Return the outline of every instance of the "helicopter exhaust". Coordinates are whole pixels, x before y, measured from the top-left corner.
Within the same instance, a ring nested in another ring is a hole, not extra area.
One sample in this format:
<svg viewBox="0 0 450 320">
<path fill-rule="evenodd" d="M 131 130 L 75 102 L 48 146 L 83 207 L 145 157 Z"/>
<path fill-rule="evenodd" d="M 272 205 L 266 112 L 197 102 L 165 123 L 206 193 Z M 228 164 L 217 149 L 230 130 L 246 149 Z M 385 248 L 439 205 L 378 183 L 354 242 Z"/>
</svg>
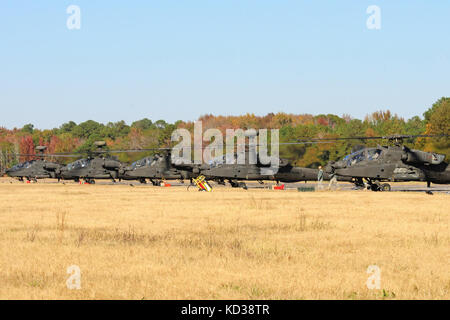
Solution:
<svg viewBox="0 0 450 320">
<path fill-rule="evenodd" d="M 402 160 L 407 163 L 420 163 L 438 165 L 442 163 L 445 159 L 445 155 L 428 152 L 421 151 L 417 150 L 406 150 L 402 157 Z"/>
</svg>

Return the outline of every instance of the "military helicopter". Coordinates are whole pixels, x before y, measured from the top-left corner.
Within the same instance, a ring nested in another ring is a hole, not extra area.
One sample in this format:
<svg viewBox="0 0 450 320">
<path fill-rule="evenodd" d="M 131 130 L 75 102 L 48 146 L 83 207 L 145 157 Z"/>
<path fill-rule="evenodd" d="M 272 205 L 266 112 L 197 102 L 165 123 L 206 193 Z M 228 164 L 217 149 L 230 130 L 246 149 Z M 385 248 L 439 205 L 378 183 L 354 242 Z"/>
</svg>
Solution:
<svg viewBox="0 0 450 320">
<path fill-rule="evenodd" d="M 19 156 L 32 156 L 36 158 L 36 159 L 20 163 L 5 171 L 6 174 L 10 177 L 16 178 L 20 181 L 24 182 L 24 178 L 28 181 L 32 181 L 37 182 L 37 179 L 50 178 L 55 178 L 59 181 L 61 177 L 61 172 L 64 166 L 63 165 L 45 160 L 44 157 L 49 156 L 44 154 L 44 151 L 48 148 L 45 146 L 37 146 L 36 150 L 39 154 L 35 155 L 27 154 L 16 154 Z"/>
<path fill-rule="evenodd" d="M 366 187 L 373 191 L 391 191 L 391 185 L 385 182 L 404 181 L 422 181 L 427 182 L 427 187 L 431 187 L 431 183 L 442 184 L 450 184 L 450 168 L 449 164 L 445 162 L 445 155 L 411 149 L 403 144 L 403 140 L 412 138 L 423 137 L 443 137 L 448 135 L 393 135 L 395 136 L 375 137 L 340 138 L 332 139 L 312 139 L 313 141 L 326 140 L 339 140 L 358 139 L 362 140 L 375 139 L 386 139 L 393 145 L 383 146 L 378 145 L 376 148 L 364 148 L 348 155 L 341 160 L 336 162 L 330 162 L 326 167 L 326 171 L 330 174 L 335 174 L 339 177 L 343 177 L 352 178 L 357 187 Z"/>
<path fill-rule="evenodd" d="M 178 180 L 183 181 L 184 179 L 188 179 L 192 180 L 193 176 L 191 172 L 186 170 L 182 170 L 177 168 L 171 164 L 170 152 L 167 152 L 162 154 L 157 154 L 153 156 L 149 156 L 134 162 L 130 166 L 122 167 L 119 172 L 120 172 L 119 178 L 125 180 L 138 180 L 142 183 L 146 183 L 146 179 L 149 179 L 152 184 L 156 186 L 160 185 L 162 180 Z"/>
<path fill-rule="evenodd" d="M 269 165 L 262 164 L 258 156 L 255 164 L 249 163 L 249 153 L 245 152 L 245 163 L 241 164 L 237 163 L 237 153 L 223 155 L 221 159 L 217 158 L 206 164 L 198 166 L 193 165 L 192 169 L 194 174 L 199 174 L 205 176 L 207 180 L 215 181 L 219 184 L 225 184 L 225 180 L 233 187 L 238 187 L 247 188 L 244 181 L 257 181 L 262 184 L 264 180 L 276 181 L 277 183 L 282 182 L 294 182 L 317 179 L 317 173 L 312 169 L 302 170 L 305 168 L 294 167 L 285 159 L 279 159 L 279 166 L 277 172 L 272 172 Z"/>
<path fill-rule="evenodd" d="M 89 157 L 77 160 L 67 165 L 61 173 L 61 178 L 65 180 L 73 180 L 78 183 L 82 178 L 86 183 L 95 184 L 95 179 L 111 179 L 114 183 L 119 177 L 119 171 L 123 166 L 121 162 L 115 157 L 108 155 L 106 150 L 102 149 L 106 146 L 106 141 L 97 141 L 93 144 L 97 147 L 97 151 L 89 152 Z"/>
<path fill-rule="evenodd" d="M 179 164 L 173 163 L 172 165 L 179 169 L 192 172 L 192 177 L 203 176 L 208 180 L 224 185 L 227 181 L 233 188 L 241 187 L 247 189 L 245 181 L 257 181 L 262 184 L 266 181 L 273 181 L 278 184 L 281 182 L 288 182 L 317 181 L 318 170 L 309 168 L 297 167 L 293 166 L 287 159 L 279 159 L 278 169 L 272 173 L 270 166 L 261 162 L 259 157 L 255 153 L 254 157 L 258 160 L 254 164 L 250 163 L 250 153 L 247 149 L 245 152 L 245 163 L 239 164 L 237 160 L 237 153 L 226 154 L 213 159 L 207 163 L 199 165 L 197 164 Z M 339 179 L 345 181 L 350 181 L 352 178 L 343 177 Z M 325 180 L 329 180 L 330 176 L 325 173 Z"/>
</svg>

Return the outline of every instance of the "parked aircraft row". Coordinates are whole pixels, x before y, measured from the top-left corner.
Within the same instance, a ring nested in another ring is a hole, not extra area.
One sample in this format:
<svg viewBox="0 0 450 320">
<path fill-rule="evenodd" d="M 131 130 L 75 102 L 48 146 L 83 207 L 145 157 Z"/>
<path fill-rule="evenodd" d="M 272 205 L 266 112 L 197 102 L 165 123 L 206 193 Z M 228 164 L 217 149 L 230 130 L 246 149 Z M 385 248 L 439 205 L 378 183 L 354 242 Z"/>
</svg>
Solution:
<svg viewBox="0 0 450 320">
<path fill-rule="evenodd" d="M 97 151 L 90 153 L 88 157 L 77 160 L 65 166 L 57 163 L 45 160 L 44 147 L 36 148 L 41 153 L 36 155 L 34 160 L 21 163 L 7 170 L 6 174 L 11 177 L 15 177 L 21 180 L 36 180 L 42 178 L 50 178 L 79 181 L 83 180 L 88 183 L 95 183 L 95 179 L 128 180 L 137 180 L 143 183 L 148 181 L 158 186 L 161 180 L 194 180 L 201 175 L 208 181 L 214 181 L 220 184 L 230 183 L 232 187 L 245 187 L 245 181 L 262 181 L 289 182 L 312 181 L 318 180 L 319 170 L 294 166 L 288 161 L 280 158 L 278 168 L 274 173 L 270 171 L 269 165 L 263 164 L 258 157 L 255 165 L 249 162 L 248 150 L 243 164 L 231 163 L 227 157 L 236 157 L 236 154 L 228 154 L 204 164 L 187 164 L 174 162 L 171 155 L 170 150 L 166 149 L 160 154 L 149 156 L 135 162 L 130 165 L 122 163 L 115 157 L 109 154 L 116 152 L 141 152 L 147 150 L 130 150 L 104 151 L 105 141 L 96 142 Z M 378 146 L 374 148 L 362 148 L 336 162 L 330 161 L 322 174 L 325 181 L 335 176 L 337 180 L 351 182 L 360 188 L 364 187 L 374 191 L 391 191 L 391 186 L 385 182 L 398 181 L 422 181 L 427 183 L 428 187 L 433 183 L 442 184 L 450 184 L 450 166 L 445 160 L 445 155 L 410 149 L 403 144 L 403 140 L 407 138 L 426 137 L 439 137 L 447 138 L 447 135 L 435 136 L 426 135 L 406 136 L 397 135 L 388 137 L 366 137 L 300 140 L 295 143 L 314 143 L 324 140 L 335 141 L 353 139 L 365 140 L 372 139 L 386 139 L 394 145 L 386 146 Z M 64 154 L 58 156 L 74 156 Z"/>
<path fill-rule="evenodd" d="M 5 171 L 8 176 L 17 178 L 22 181 L 49 178 L 64 180 L 84 181 L 88 183 L 93 183 L 99 179 L 109 179 L 113 181 L 122 180 L 137 180 L 143 183 L 150 182 L 158 186 L 162 180 L 191 180 L 201 175 L 210 181 L 214 181 L 220 184 L 230 183 L 232 187 L 245 187 L 245 181 L 262 181 L 288 182 L 311 181 L 317 180 L 319 170 L 292 166 L 287 160 L 281 160 L 277 173 L 270 174 L 264 171 L 268 168 L 259 161 L 255 164 L 250 164 L 246 155 L 246 164 L 227 164 L 225 154 L 221 160 L 217 158 L 207 164 L 198 165 L 192 164 L 177 164 L 172 162 L 170 151 L 146 157 L 135 162 L 130 165 L 120 162 L 117 158 L 106 153 L 99 152 L 95 154 L 75 161 L 66 165 L 48 161 L 41 155 L 37 155 L 35 160 L 25 161 Z M 324 180 L 329 179 L 329 174 L 325 173 Z"/>
</svg>

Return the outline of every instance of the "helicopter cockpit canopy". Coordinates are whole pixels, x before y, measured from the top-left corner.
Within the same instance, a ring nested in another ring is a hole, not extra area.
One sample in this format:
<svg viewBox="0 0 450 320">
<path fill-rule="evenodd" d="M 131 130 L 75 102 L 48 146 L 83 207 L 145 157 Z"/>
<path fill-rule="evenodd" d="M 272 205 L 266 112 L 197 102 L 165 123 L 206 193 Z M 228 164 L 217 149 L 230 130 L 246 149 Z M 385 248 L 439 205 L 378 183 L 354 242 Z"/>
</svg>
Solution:
<svg viewBox="0 0 450 320">
<path fill-rule="evenodd" d="M 376 160 L 380 157 L 382 150 L 375 148 L 369 148 L 371 149 L 366 149 L 360 150 L 351 154 L 347 155 L 343 160 L 345 160 L 347 164 L 347 166 L 351 166 L 365 160 L 368 161 L 372 161 Z"/>
<path fill-rule="evenodd" d="M 88 159 L 81 159 L 67 165 L 67 169 L 68 171 L 76 169 L 84 168 L 85 167 L 89 164 L 90 160 Z"/>
<path fill-rule="evenodd" d="M 146 157 L 137 161 L 133 162 L 131 166 L 133 169 L 148 166 L 150 166 L 153 161 L 154 161 L 154 157 L 152 156 L 148 156 L 150 157 Z"/>
<path fill-rule="evenodd" d="M 30 167 L 36 161 L 34 160 L 31 161 L 23 162 L 16 165 L 11 168 L 10 171 L 17 171 L 22 169 L 26 169 Z"/>
<path fill-rule="evenodd" d="M 156 154 L 152 160 L 150 164 L 150 166 L 155 166 L 159 163 L 165 162 L 166 161 L 166 157 L 162 156 L 163 155 Z"/>
<path fill-rule="evenodd" d="M 382 150 L 375 148 L 370 148 L 372 149 L 367 149 L 367 160 L 371 161 L 373 160 L 377 160 L 381 154 Z"/>
</svg>

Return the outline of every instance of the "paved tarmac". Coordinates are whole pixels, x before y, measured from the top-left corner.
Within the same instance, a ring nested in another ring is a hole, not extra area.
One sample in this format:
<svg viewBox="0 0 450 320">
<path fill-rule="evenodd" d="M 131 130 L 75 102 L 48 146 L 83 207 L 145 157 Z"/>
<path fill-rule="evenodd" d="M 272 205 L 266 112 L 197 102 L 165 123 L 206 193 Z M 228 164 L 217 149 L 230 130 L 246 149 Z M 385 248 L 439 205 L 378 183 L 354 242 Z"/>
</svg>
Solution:
<svg viewBox="0 0 450 320">
<path fill-rule="evenodd" d="M 430 189 L 427 187 L 425 182 L 421 183 L 409 182 L 411 183 L 390 183 L 392 188 L 391 192 L 425 192 L 430 191 L 434 193 L 443 193 L 450 194 L 450 185 L 442 185 L 432 184 Z M 151 183 L 143 184 L 137 181 L 129 181 L 113 182 L 109 180 L 97 180 L 95 184 L 108 185 L 130 185 L 144 187 L 154 187 Z M 311 182 L 306 183 L 302 182 L 298 183 L 285 183 L 285 190 L 296 190 L 299 188 L 312 188 L 317 189 L 317 183 Z M 271 189 L 276 184 L 272 182 L 265 182 L 263 185 L 257 182 L 251 181 L 246 183 L 248 189 Z M 336 188 L 337 190 L 348 191 L 354 190 L 356 192 L 365 190 L 356 189 L 353 184 L 345 182 L 339 182 Z M 49 179 L 43 179 L 45 180 L 40 180 L 36 183 L 43 184 L 77 184 L 76 182 L 70 181 L 63 181 L 57 182 L 57 180 Z M 167 181 L 171 187 L 182 188 L 187 188 L 189 184 L 188 180 L 183 183 L 179 181 Z M 11 178 L 0 178 L 0 184 L 27 184 L 24 182 L 20 182 Z M 211 181 L 213 189 L 220 188 L 232 188 L 228 183 L 224 186 Z M 328 187 L 328 182 L 323 182 L 323 188 L 325 191 Z M 195 186 L 191 186 L 189 189 L 195 189 Z"/>
</svg>

